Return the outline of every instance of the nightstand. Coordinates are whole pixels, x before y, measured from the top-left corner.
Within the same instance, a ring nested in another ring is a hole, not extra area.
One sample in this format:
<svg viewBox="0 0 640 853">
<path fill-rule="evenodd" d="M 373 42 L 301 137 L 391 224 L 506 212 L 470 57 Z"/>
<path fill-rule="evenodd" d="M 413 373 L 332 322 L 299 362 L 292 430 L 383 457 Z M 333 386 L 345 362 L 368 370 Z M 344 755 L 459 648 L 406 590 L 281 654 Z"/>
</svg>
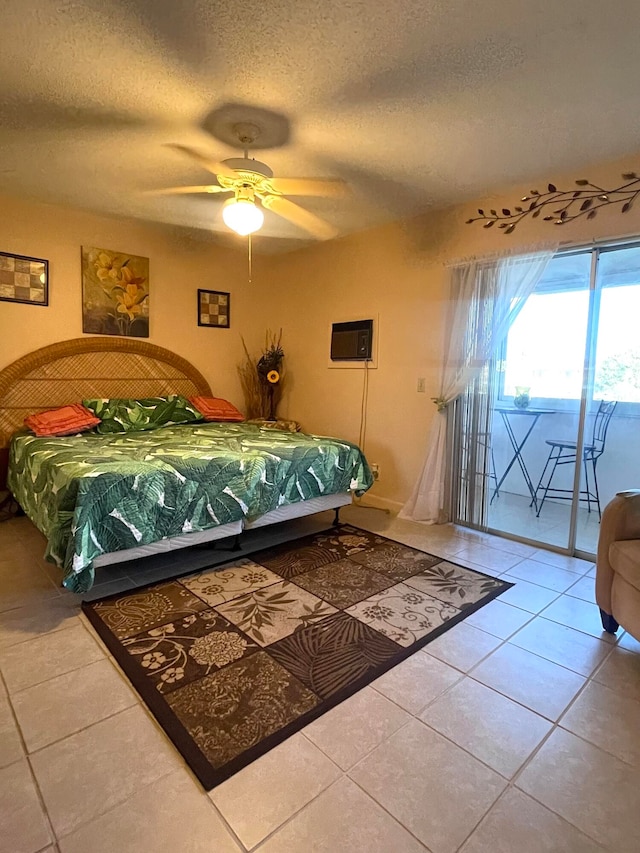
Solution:
<svg viewBox="0 0 640 853">
<path fill-rule="evenodd" d="M 301 431 L 301 426 L 297 421 L 281 419 L 271 420 L 259 418 L 247 420 L 246 423 L 255 425 L 261 428 L 272 429 L 282 431 L 297 432 Z"/>
</svg>

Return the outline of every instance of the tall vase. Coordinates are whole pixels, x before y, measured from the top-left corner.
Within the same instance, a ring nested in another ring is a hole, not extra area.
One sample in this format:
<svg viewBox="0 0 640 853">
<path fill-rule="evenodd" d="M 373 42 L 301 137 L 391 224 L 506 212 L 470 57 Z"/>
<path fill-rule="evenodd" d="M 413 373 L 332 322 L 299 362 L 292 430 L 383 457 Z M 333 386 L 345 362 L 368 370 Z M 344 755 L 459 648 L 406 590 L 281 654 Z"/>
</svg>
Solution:
<svg viewBox="0 0 640 853">
<path fill-rule="evenodd" d="M 276 421 L 275 410 L 275 405 L 274 394 L 275 386 L 272 384 L 268 384 L 269 408 L 268 421 Z"/>
</svg>

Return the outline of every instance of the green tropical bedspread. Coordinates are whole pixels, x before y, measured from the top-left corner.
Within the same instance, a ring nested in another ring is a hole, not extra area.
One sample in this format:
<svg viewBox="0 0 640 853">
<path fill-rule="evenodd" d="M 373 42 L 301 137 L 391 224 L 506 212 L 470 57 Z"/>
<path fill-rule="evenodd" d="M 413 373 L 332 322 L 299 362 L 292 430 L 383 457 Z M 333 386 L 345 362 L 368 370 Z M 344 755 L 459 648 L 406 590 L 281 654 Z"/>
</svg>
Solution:
<svg viewBox="0 0 640 853">
<path fill-rule="evenodd" d="M 262 429 L 249 424 L 205 423 L 196 425 L 176 425 L 149 431 L 107 435 L 89 433 L 73 436 L 40 438 L 21 432 L 13 438 L 10 451 L 9 487 L 25 512 L 48 539 L 46 557 L 66 569 L 63 585 L 74 592 L 86 592 L 94 581 L 93 559 L 104 553 L 126 549 L 191 532 L 204 530 L 245 518 L 251 520 L 282 505 L 350 490 L 362 495 L 374 482 L 366 459 L 357 446 L 339 439 Z"/>
</svg>

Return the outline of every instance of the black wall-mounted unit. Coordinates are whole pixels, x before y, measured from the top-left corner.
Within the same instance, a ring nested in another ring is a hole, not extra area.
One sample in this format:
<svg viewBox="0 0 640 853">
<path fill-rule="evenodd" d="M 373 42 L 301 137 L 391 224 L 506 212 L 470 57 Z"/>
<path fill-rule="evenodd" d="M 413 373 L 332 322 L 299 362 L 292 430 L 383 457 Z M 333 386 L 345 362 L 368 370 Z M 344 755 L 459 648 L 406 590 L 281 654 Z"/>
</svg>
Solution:
<svg viewBox="0 0 640 853">
<path fill-rule="evenodd" d="M 332 361 L 370 361 L 372 357 L 373 329 L 373 319 L 332 324 L 331 345 L 330 357 Z"/>
</svg>

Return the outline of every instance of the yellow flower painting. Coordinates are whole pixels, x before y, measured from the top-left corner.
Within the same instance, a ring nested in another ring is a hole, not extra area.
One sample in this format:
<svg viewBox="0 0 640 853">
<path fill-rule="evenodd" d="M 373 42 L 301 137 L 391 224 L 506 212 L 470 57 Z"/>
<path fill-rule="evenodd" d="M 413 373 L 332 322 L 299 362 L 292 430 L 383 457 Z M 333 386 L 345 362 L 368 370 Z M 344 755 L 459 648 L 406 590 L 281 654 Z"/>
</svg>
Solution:
<svg viewBox="0 0 640 853">
<path fill-rule="evenodd" d="M 149 258 L 95 247 L 82 247 L 83 318 L 83 333 L 144 337 L 149 337 Z"/>
</svg>

